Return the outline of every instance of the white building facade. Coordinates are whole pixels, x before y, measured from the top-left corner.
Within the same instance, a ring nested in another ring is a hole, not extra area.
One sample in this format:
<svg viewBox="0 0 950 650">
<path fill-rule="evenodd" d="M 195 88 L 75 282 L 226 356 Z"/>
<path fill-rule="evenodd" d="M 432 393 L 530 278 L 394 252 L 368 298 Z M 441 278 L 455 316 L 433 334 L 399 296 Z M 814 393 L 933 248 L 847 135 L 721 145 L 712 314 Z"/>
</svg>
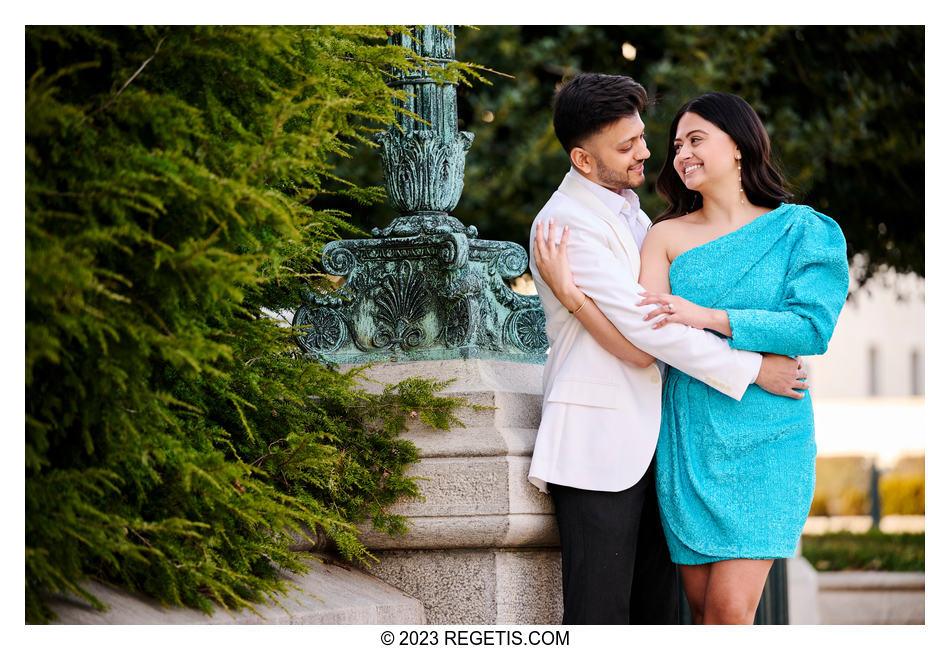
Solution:
<svg viewBox="0 0 950 650">
<path fill-rule="evenodd" d="M 925 450 L 924 378 L 925 374 L 925 280 L 913 274 L 902 275 L 891 271 L 876 275 L 860 289 L 854 289 L 841 314 L 826 354 L 806 358 L 815 412 L 816 438 L 819 455 L 861 455 L 875 458 L 881 467 L 888 467 L 902 455 L 923 455 Z"/>
</svg>

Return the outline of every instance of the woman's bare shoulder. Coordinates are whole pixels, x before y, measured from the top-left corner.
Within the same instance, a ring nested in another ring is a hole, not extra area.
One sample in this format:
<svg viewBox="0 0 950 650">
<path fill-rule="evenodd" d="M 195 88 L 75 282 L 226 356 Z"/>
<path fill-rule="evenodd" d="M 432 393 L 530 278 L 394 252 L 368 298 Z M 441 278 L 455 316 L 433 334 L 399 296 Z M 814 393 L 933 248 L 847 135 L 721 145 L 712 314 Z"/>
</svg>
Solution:
<svg viewBox="0 0 950 650">
<path fill-rule="evenodd" d="M 652 238 L 656 240 L 666 240 L 667 238 L 674 237 L 684 229 L 688 225 L 683 221 L 690 215 L 684 215 L 683 217 L 668 219 L 652 224 L 647 233 L 647 238 Z"/>
</svg>

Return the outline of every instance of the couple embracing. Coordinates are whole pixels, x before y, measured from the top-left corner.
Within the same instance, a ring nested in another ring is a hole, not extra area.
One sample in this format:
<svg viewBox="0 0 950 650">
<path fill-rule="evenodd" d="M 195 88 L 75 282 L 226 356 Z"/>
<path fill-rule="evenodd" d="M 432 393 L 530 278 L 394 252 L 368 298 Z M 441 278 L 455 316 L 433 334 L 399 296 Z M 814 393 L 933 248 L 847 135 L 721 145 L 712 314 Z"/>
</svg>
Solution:
<svg viewBox="0 0 950 650">
<path fill-rule="evenodd" d="M 848 292 L 848 270 L 844 238 L 836 222 L 806 206 L 793 204 L 772 161 L 769 137 L 754 110 L 741 97 L 711 92 L 686 103 L 673 118 L 656 189 L 671 205 L 651 224 L 633 190 L 644 182 L 644 163 L 650 156 L 641 115 L 649 99 L 643 87 L 627 77 L 585 73 L 565 84 L 554 98 L 554 127 L 572 168 L 535 220 L 529 264 L 545 311 L 550 350 L 544 377 L 544 404 L 528 480 L 552 497 L 561 540 L 565 624 L 677 624 L 680 580 L 695 623 L 751 624 L 773 559 L 793 556 L 814 491 L 816 452 L 811 401 L 799 355 L 823 354 Z"/>
</svg>

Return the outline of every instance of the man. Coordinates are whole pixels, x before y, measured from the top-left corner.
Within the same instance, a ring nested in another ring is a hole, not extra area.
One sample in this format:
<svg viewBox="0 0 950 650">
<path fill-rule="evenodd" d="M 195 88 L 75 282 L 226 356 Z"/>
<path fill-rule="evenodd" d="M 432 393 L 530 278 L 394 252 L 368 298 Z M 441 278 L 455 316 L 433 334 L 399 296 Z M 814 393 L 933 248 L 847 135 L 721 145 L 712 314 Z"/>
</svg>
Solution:
<svg viewBox="0 0 950 650">
<path fill-rule="evenodd" d="M 551 350 L 545 369 L 542 415 L 528 480 L 552 496 L 561 538 L 564 624 L 678 623 L 679 587 L 659 520 L 652 465 L 661 414 L 661 371 L 654 362 L 641 367 L 615 357 L 600 346 L 571 314 L 585 306 L 563 307 L 538 273 L 532 236 L 530 266 L 545 313 Z M 628 77 L 584 73 L 564 85 L 555 97 L 553 127 L 573 166 L 535 220 L 532 230 L 551 221 L 571 229 L 567 251 L 575 283 L 631 343 L 645 352 L 676 367 L 738 401 L 751 382 L 773 393 L 789 395 L 801 374 L 795 359 L 731 349 L 727 342 L 713 334 L 674 323 L 655 330 L 644 318 L 655 306 L 638 307 L 639 250 L 650 222 L 632 189 L 644 183 L 644 163 L 650 156 L 640 115 L 648 99 L 645 89 Z"/>
</svg>

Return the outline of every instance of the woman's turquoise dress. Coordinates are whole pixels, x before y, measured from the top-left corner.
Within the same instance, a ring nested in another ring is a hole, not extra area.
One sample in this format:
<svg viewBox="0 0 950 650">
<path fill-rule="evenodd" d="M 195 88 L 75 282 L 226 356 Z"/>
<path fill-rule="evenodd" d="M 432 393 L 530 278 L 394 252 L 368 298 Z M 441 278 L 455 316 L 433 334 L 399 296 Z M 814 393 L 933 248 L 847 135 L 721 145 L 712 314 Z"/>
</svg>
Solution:
<svg viewBox="0 0 950 650">
<path fill-rule="evenodd" d="M 814 492 L 816 450 L 812 406 L 808 392 L 802 400 L 775 396 L 752 384 L 739 402 L 674 368 L 670 368 L 664 388 L 662 421 L 657 450 L 656 479 L 661 518 L 674 563 L 691 565 L 736 558 L 763 559 L 793 556 Z M 699 305 L 728 311 L 733 348 L 798 356 L 823 354 L 847 295 L 849 279 L 845 241 L 836 222 L 806 206 L 784 204 L 731 233 L 683 253 L 674 260 L 670 269 L 671 292 Z"/>
</svg>

